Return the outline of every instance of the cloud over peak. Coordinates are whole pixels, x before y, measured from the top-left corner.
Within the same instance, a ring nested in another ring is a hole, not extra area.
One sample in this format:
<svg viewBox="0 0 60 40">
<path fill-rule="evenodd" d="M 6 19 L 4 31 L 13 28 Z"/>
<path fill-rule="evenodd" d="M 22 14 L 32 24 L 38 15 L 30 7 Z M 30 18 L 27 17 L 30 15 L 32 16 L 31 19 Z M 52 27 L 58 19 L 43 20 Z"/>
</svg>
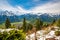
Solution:
<svg viewBox="0 0 60 40">
<path fill-rule="evenodd" d="M 16 12 L 18 11 L 19 12 L 23 14 L 24 13 L 35 13 L 33 14 L 40 13 L 60 13 L 60 0 L 53 0 L 49 2 L 42 5 L 37 4 L 39 5 L 38 6 L 32 7 L 28 10 L 24 9 L 22 6 L 16 5 L 18 6 L 13 6 L 10 4 L 9 4 L 7 0 L 0 0 L 0 9 L 5 10 Z M 32 0 L 35 2 L 41 1 L 39 0 Z"/>
<path fill-rule="evenodd" d="M 60 2 L 57 2 L 55 3 L 50 2 L 41 6 L 37 6 L 29 10 L 33 10 L 31 11 L 36 12 L 48 13 L 60 13 Z"/>
</svg>

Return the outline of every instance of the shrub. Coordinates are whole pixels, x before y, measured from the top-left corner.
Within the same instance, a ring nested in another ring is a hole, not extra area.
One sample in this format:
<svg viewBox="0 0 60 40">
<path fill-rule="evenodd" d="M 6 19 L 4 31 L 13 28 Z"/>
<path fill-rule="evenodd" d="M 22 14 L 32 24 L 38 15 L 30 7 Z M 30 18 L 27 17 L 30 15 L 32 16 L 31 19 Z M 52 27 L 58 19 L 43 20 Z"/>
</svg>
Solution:
<svg viewBox="0 0 60 40">
<path fill-rule="evenodd" d="M 0 40 L 25 40 L 26 35 L 25 34 L 22 30 L 12 30 L 8 32 L 4 31 L 3 33 L 0 33 Z"/>
<path fill-rule="evenodd" d="M 55 34 L 56 36 L 60 36 L 60 31 L 56 31 Z"/>
</svg>

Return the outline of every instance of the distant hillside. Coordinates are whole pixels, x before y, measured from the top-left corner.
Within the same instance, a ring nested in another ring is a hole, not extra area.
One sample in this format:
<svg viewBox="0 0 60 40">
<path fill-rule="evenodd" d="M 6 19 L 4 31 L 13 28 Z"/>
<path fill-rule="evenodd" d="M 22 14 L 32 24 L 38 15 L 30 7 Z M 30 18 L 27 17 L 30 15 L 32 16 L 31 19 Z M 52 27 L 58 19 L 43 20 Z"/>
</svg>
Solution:
<svg viewBox="0 0 60 40">
<path fill-rule="evenodd" d="M 6 22 L 5 21 L 7 17 L 9 18 L 11 22 L 18 22 L 22 21 L 24 17 L 25 17 L 27 21 L 34 22 L 35 20 L 35 19 L 39 18 L 43 21 L 51 22 L 55 19 L 58 20 L 56 19 L 60 18 L 60 15 L 50 15 L 47 13 L 42 14 L 40 13 L 35 14 L 29 13 L 19 15 L 15 15 L 18 13 L 14 14 L 14 13 L 10 11 L 11 12 L 7 11 L 0 11 L 0 23 Z"/>
</svg>

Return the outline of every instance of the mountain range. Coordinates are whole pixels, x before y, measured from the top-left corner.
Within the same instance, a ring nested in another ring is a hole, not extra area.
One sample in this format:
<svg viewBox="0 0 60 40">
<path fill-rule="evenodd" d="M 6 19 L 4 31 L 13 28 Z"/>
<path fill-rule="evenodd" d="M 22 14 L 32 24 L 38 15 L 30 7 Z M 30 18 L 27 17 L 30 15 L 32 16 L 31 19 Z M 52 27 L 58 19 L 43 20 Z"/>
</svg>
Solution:
<svg viewBox="0 0 60 40">
<path fill-rule="evenodd" d="M 1 11 L 0 9 L 0 23 L 1 23 L 5 22 L 6 18 L 9 18 L 11 22 L 21 22 L 23 19 L 25 17 L 27 21 L 34 22 L 34 20 L 36 20 L 38 18 L 42 20 L 42 21 L 51 22 L 55 19 L 58 20 L 56 19 L 60 18 L 60 14 L 58 15 L 59 14 L 55 15 L 54 15 L 47 13 L 42 13 L 44 14 L 38 13 L 36 14 L 32 13 L 28 13 L 22 14 L 20 13 L 20 15 L 15 15 L 19 13 L 19 12 L 15 13 L 11 11 L 10 11 L 5 10 L 7 11 Z"/>
</svg>

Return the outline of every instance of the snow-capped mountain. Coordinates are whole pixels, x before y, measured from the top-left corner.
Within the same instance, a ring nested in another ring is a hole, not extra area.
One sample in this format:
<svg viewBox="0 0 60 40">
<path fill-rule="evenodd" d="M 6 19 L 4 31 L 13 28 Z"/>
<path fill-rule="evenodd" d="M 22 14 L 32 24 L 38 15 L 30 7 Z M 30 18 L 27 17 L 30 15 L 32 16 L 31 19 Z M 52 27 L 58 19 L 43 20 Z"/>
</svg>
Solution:
<svg viewBox="0 0 60 40">
<path fill-rule="evenodd" d="M 15 12 L 6 10 L 5 11 L 1 10 L 0 10 L 0 15 L 12 16 L 17 15 L 21 15 L 25 14 L 36 15 L 40 16 L 41 15 L 48 15 L 52 17 L 55 15 L 59 16 L 60 14 L 60 13 L 31 13 L 33 12 L 29 13 L 23 13 L 25 12 L 22 13 L 18 11 Z"/>
<path fill-rule="evenodd" d="M 0 15 L 12 16 L 14 15 L 14 12 L 13 14 L 11 10 L 10 12 L 6 10 L 7 11 L 0 11 Z"/>
<path fill-rule="evenodd" d="M 21 13 L 17 11 L 16 13 L 11 11 L 6 11 L 8 10 L 4 11 L 0 11 L 0 23 L 6 22 L 5 21 L 7 17 L 9 18 L 11 22 L 17 22 L 22 21 L 22 20 L 25 16 L 26 20 L 31 21 L 32 21 L 32 22 L 38 18 L 39 18 L 43 21 L 46 21 L 51 22 L 52 20 L 60 18 L 60 14 L 58 15 L 59 14 L 55 15 L 56 14 L 53 15 L 50 13 L 51 14 L 47 13 L 36 13 L 38 14 L 30 13 Z"/>
</svg>

